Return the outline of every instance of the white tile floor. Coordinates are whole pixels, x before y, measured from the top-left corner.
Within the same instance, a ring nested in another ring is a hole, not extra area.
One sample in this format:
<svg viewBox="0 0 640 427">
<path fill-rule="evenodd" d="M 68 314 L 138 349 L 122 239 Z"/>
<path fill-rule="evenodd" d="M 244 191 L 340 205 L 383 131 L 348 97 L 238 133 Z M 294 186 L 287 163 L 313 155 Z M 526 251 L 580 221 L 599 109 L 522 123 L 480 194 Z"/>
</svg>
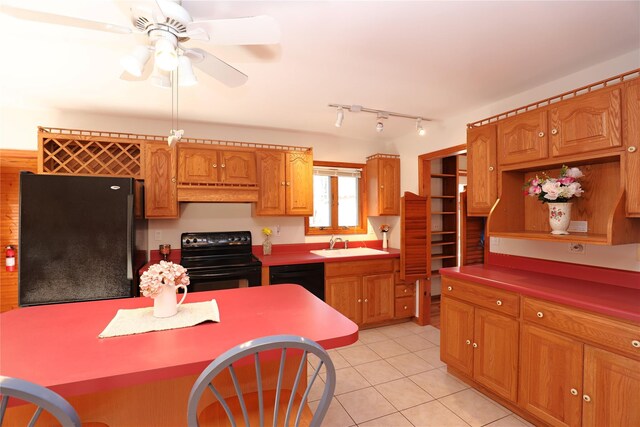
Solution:
<svg viewBox="0 0 640 427">
<path fill-rule="evenodd" d="M 421 327 L 409 321 L 402 324 L 360 331 L 359 341 L 350 346 L 328 351 L 336 368 L 337 380 L 335 396 L 323 423 L 323 427 L 348 427 L 352 426 L 375 427 L 429 426 L 515 427 L 532 426 L 502 406 L 479 393 L 446 372 L 446 366 L 440 361 L 439 354 L 440 331 L 432 326 Z M 319 386 L 310 397 L 311 406 L 314 410 L 320 395 Z M 313 367 L 316 360 L 310 360 Z"/>
</svg>

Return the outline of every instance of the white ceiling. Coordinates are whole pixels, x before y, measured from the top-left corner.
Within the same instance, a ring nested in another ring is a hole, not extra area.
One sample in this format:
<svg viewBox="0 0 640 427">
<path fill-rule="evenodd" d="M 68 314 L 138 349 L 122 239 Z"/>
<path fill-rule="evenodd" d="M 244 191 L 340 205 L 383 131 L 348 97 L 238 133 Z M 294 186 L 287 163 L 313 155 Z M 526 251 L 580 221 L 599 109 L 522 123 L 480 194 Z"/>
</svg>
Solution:
<svg viewBox="0 0 640 427">
<path fill-rule="evenodd" d="M 374 133 L 375 115 L 347 113 L 342 129 L 334 128 L 335 110 L 326 106 L 330 103 L 350 104 L 441 120 L 514 94 L 640 48 L 640 1 L 583 1 L 493 2 L 399 1 L 225 1 L 182 1 L 195 20 L 268 14 L 281 25 L 282 39 L 280 46 L 224 47 L 189 40 L 187 46 L 204 48 L 250 76 L 246 86 L 229 89 L 196 69 L 199 85 L 180 89 L 179 108 L 181 120 L 234 124 L 325 133 L 357 138 L 393 138 L 415 127 L 409 119 L 388 119 L 383 134 Z M 23 21 L 0 14 L 4 61 L 0 69 L 2 105 L 49 107 L 121 115 L 171 119 L 171 92 L 152 86 L 148 81 L 130 82 L 120 80 L 119 59 L 145 38 L 139 35 L 123 35 Z M 128 2 L 105 0 L 0 0 L 3 4 L 128 26 Z"/>
</svg>

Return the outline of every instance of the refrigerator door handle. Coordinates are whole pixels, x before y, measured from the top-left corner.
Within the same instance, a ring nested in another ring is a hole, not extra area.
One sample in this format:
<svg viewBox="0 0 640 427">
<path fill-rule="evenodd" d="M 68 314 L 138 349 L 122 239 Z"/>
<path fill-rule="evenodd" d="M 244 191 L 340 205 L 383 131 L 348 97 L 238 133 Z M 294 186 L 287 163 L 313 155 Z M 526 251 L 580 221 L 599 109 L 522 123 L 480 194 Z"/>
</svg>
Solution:
<svg viewBox="0 0 640 427">
<path fill-rule="evenodd" d="M 134 203 L 134 194 L 129 194 L 127 198 L 127 237 L 127 279 L 133 280 L 133 242 L 135 238 L 134 233 L 133 227 Z"/>
</svg>

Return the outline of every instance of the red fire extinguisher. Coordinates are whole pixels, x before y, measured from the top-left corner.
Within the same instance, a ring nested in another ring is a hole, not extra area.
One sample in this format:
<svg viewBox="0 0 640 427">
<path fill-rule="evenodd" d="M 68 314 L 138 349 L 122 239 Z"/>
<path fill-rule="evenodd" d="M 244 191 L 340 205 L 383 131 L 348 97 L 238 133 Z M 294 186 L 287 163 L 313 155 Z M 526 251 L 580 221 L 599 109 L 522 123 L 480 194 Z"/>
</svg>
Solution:
<svg viewBox="0 0 640 427">
<path fill-rule="evenodd" d="M 16 270 L 16 252 L 13 246 L 10 245 L 6 247 L 6 271 L 10 271 L 11 272 Z"/>
</svg>

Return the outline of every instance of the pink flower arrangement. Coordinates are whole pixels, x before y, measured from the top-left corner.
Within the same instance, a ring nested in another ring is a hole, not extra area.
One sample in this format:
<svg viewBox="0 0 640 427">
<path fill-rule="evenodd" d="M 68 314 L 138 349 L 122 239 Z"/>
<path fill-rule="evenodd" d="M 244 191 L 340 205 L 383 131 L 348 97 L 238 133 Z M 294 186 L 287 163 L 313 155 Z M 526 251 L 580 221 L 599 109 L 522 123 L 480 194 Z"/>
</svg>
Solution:
<svg viewBox="0 0 640 427">
<path fill-rule="evenodd" d="M 187 269 L 180 265 L 165 261 L 161 261 L 157 264 L 151 265 L 149 269 L 142 274 L 139 287 L 145 297 L 154 297 L 161 293 L 164 285 L 168 285 L 173 289 L 177 286 L 182 285 L 187 286 L 191 282 L 187 274 Z"/>
<path fill-rule="evenodd" d="M 537 198 L 544 203 L 551 202 L 562 203 L 567 202 L 573 197 L 580 197 L 583 193 L 580 183 L 576 181 L 585 175 L 577 168 L 570 168 L 563 164 L 558 178 L 551 178 L 544 174 L 543 178 L 535 177 L 526 182 L 524 186 L 524 194 Z"/>
</svg>

